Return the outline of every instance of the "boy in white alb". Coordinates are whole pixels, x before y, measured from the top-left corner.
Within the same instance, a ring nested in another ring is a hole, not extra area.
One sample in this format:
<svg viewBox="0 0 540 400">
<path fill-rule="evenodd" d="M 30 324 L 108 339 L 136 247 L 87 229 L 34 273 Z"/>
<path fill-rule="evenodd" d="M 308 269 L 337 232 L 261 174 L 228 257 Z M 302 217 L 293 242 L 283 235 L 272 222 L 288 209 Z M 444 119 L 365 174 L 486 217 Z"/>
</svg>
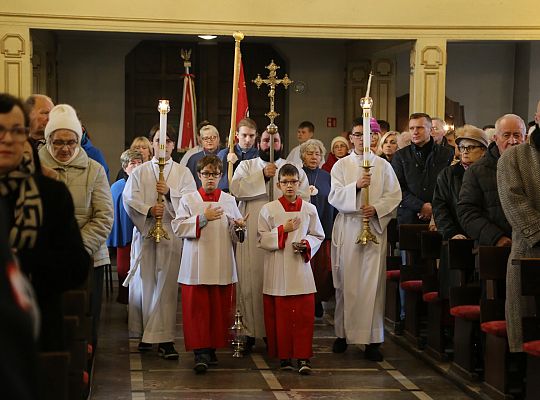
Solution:
<svg viewBox="0 0 540 400">
<path fill-rule="evenodd" d="M 228 330 L 232 322 L 233 310 L 235 303 L 234 283 L 238 281 L 233 243 L 237 238 L 234 227 L 244 227 L 244 222 L 238 209 L 235 198 L 217 188 L 221 175 L 222 162 L 217 156 L 209 155 L 199 160 L 196 167 L 202 186 L 197 191 L 184 196 L 176 213 L 177 217 L 172 223 L 175 234 L 184 239 L 183 252 L 178 281 L 181 285 L 184 339 L 186 350 L 193 350 L 195 355 L 194 370 L 198 373 L 205 373 L 209 365 L 217 364 L 215 349 L 228 346 L 229 335 Z"/>
<path fill-rule="evenodd" d="M 293 164 L 286 164 L 279 170 L 277 186 L 283 193 L 282 197 L 263 206 L 260 212 L 258 222 L 258 245 L 265 250 L 263 291 L 264 295 L 264 316 L 269 356 L 280 357 L 280 368 L 284 370 L 293 370 L 291 358 L 298 358 L 298 371 L 302 374 L 310 374 L 311 366 L 314 314 L 314 294 L 316 290 L 314 279 L 309 261 L 317 251 L 324 238 L 324 233 L 315 206 L 302 200 L 297 194 L 299 186 L 299 171 Z"/>
</svg>

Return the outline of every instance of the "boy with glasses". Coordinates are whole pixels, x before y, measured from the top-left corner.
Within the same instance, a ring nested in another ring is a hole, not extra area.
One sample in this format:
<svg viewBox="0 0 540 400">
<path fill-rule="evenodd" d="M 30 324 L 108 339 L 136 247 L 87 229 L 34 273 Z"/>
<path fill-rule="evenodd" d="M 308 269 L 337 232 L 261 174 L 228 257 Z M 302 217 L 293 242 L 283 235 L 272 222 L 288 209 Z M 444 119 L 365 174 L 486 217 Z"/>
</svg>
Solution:
<svg viewBox="0 0 540 400">
<path fill-rule="evenodd" d="M 239 240 L 235 230 L 244 228 L 245 224 L 238 208 L 234 197 L 217 188 L 221 175 L 222 162 L 217 156 L 207 155 L 197 162 L 197 172 L 202 185 L 198 190 L 183 197 L 176 212 L 176 218 L 172 223 L 175 234 L 184 239 L 183 253 L 178 280 L 181 285 L 183 324 L 185 346 L 187 351 L 193 350 L 195 357 L 194 369 L 196 373 L 205 373 L 209 365 L 217 365 L 216 348 L 228 347 L 228 329 L 232 323 L 235 295 L 234 285 L 237 281 L 236 263 L 233 243 Z"/>
<path fill-rule="evenodd" d="M 316 287 L 309 261 L 318 250 L 325 236 L 315 206 L 302 200 L 298 194 L 299 188 L 299 171 L 293 164 L 286 164 L 279 170 L 277 188 L 284 194 L 280 198 L 263 206 L 258 218 L 258 245 L 266 251 L 264 259 L 264 279 L 263 286 L 264 316 L 268 349 L 268 355 L 280 358 L 280 369 L 293 371 L 292 358 L 298 359 L 298 372 L 303 375 L 311 373 L 310 359 L 313 355 L 312 346 Z"/>
</svg>

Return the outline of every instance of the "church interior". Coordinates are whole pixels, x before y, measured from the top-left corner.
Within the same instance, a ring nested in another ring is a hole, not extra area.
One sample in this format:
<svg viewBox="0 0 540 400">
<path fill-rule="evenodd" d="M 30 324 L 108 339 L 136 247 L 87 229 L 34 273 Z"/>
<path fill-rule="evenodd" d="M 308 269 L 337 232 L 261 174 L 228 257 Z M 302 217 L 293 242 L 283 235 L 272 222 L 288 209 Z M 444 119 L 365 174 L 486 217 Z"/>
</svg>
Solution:
<svg viewBox="0 0 540 400">
<path fill-rule="evenodd" d="M 191 3 L 164 0 L 157 2 L 102 1 L 82 2 L 57 1 L 38 3 L 22 0 L 0 4 L 0 90 L 24 99 L 34 93 L 48 95 L 56 104 L 65 103 L 74 106 L 94 145 L 101 150 L 113 174 L 121 168 L 120 155 L 137 136 L 147 136 L 151 127 L 159 122 L 158 99 L 170 100 L 169 122 L 178 133 L 182 103 L 184 68 L 181 50 L 191 50 L 191 71 L 195 80 L 196 122 L 207 120 L 218 128 L 221 146 L 227 145 L 231 115 L 231 84 L 233 77 L 234 31 L 244 32 L 241 50 L 250 115 L 262 132 L 268 123 L 268 90 L 251 82 L 259 75 L 266 77 L 271 60 L 280 66 L 278 76 L 286 75 L 293 81 L 287 89 L 276 88 L 276 121 L 286 153 L 297 145 L 297 127 L 301 121 L 313 121 L 315 137 L 329 148 L 333 138 L 351 130 L 351 121 L 362 114 L 360 100 L 364 95 L 372 72 L 373 117 L 388 121 L 392 131 L 407 131 L 410 113 L 421 112 L 443 119 L 450 128 L 471 124 L 481 128 L 507 113 L 518 114 L 526 123 L 533 120 L 540 96 L 540 28 L 538 3 L 531 0 L 504 2 L 454 0 L 452 4 L 427 0 L 370 2 L 307 0 L 278 4 L 255 0 L 230 3 L 213 0 Z M 352 345 L 344 355 L 331 352 L 334 335 L 331 303 L 322 318 L 315 319 L 313 374 L 307 377 L 281 370 L 274 359 L 266 357 L 264 342 L 258 338 L 252 353 L 233 359 L 232 349 L 218 350 L 219 365 L 200 376 L 192 373 L 192 356 L 183 346 L 181 307 L 178 311 L 175 342 L 181 358 L 175 362 L 137 351 L 138 340 L 128 337 L 126 305 L 115 303 L 118 287 L 113 256 L 110 276 L 106 270 L 98 345 L 87 389 L 77 398 L 104 399 L 424 399 L 516 399 L 525 398 L 485 384 L 483 372 L 460 373 L 454 366 L 452 354 L 430 353 L 425 346 L 427 322 L 423 320 L 415 338 L 395 333 L 391 314 L 386 313 L 385 361 L 373 363 L 361 357 L 362 349 Z M 538 398 L 540 392 L 528 393 L 526 399 Z M 202 39 L 199 35 L 215 35 L 214 39 Z M 397 299 L 387 299 L 387 309 Z"/>
</svg>

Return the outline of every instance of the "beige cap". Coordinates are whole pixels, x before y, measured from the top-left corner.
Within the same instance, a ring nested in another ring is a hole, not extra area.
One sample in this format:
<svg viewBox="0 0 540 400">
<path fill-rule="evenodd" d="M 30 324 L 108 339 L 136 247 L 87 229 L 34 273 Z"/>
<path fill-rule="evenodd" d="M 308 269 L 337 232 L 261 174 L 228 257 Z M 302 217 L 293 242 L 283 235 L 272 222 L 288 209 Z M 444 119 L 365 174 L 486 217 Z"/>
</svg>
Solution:
<svg viewBox="0 0 540 400">
<path fill-rule="evenodd" d="M 467 139 L 473 140 L 479 143 L 487 148 L 488 146 L 488 139 L 486 133 L 481 129 L 475 126 L 471 125 L 465 125 L 456 130 L 456 143 L 459 147 L 460 140 Z"/>
</svg>

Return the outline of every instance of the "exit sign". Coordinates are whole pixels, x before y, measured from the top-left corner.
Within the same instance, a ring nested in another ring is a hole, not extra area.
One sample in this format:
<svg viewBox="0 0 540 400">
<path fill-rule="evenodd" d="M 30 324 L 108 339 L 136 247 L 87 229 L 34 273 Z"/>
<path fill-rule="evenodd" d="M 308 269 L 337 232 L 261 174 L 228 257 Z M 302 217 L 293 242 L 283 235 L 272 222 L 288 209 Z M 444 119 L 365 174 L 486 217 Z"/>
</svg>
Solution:
<svg viewBox="0 0 540 400">
<path fill-rule="evenodd" d="M 337 118 L 335 117 L 327 117 L 326 124 L 327 128 L 336 128 L 337 126 Z"/>
</svg>

